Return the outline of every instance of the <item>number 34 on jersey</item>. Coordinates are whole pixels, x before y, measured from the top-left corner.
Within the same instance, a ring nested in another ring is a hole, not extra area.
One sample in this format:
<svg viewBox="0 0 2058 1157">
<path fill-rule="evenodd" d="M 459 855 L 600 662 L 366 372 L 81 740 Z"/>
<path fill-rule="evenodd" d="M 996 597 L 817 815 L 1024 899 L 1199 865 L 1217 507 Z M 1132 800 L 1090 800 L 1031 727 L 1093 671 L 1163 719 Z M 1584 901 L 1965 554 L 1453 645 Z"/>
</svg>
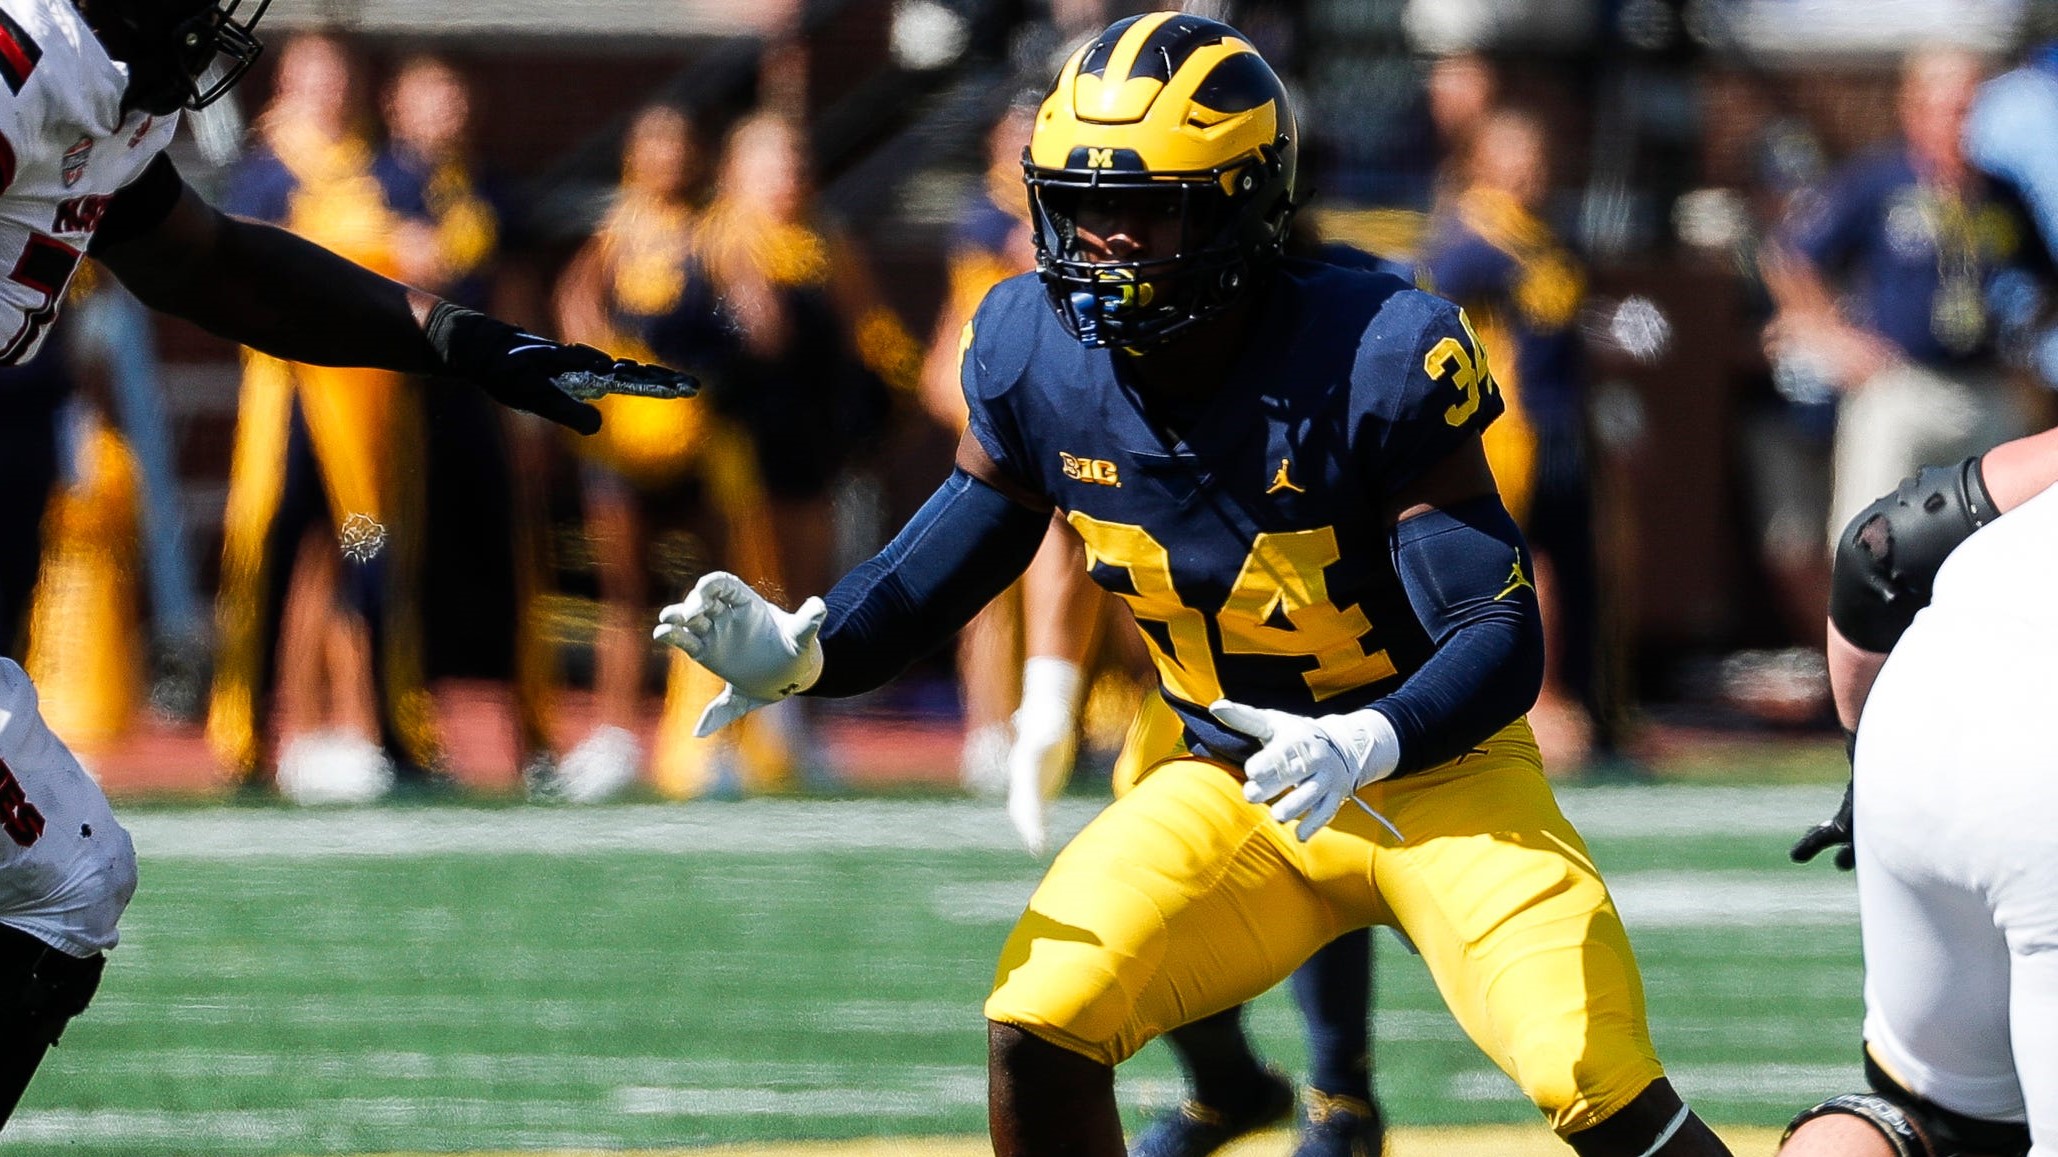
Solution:
<svg viewBox="0 0 2058 1157">
<path fill-rule="evenodd" d="M 1113 567 L 1127 572 L 1134 593 L 1121 592 L 1140 624 L 1155 624 L 1159 630 L 1144 629 L 1144 638 L 1168 693 L 1202 707 L 1224 696 L 1214 657 L 1218 654 L 1313 658 L 1314 666 L 1301 674 L 1316 703 L 1395 676 L 1398 669 L 1386 650 L 1360 644 L 1373 625 L 1360 606 L 1339 607 L 1331 598 L 1325 571 L 1341 558 L 1334 527 L 1256 534 L 1231 590 L 1212 622 L 1219 650 L 1211 639 L 1209 615 L 1188 605 L 1176 588 L 1168 549 L 1142 526 L 1097 519 L 1075 509 L 1066 518 L 1086 543 L 1088 567 Z M 1473 419 L 1484 401 L 1500 394 L 1470 320 L 1458 314 L 1468 342 L 1446 335 L 1423 356 L 1422 369 L 1432 382 L 1447 382 L 1458 395 L 1441 414 L 1446 425 L 1460 428 Z M 1067 477 L 1076 477 L 1068 460 Z"/>
<path fill-rule="evenodd" d="M 1223 655 L 1312 656 L 1317 664 L 1302 675 L 1317 702 L 1395 675 L 1397 670 L 1384 649 L 1367 652 L 1357 641 L 1371 630 L 1370 620 L 1359 607 L 1338 608 L 1331 600 L 1324 571 L 1341 558 L 1334 528 L 1258 534 L 1223 607 L 1214 617 Z M 1157 632 L 1142 632 L 1168 694 L 1203 707 L 1223 697 L 1206 614 L 1185 604 L 1175 587 L 1168 550 L 1141 526 L 1102 521 L 1074 510 L 1066 517 L 1086 543 L 1088 567 L 1104 566 L 1126 570 L 1135 593 L 1123 595 L 1138 622 L 1159 624 L 1170 646 L 1161 645 Z"/>
</svg>

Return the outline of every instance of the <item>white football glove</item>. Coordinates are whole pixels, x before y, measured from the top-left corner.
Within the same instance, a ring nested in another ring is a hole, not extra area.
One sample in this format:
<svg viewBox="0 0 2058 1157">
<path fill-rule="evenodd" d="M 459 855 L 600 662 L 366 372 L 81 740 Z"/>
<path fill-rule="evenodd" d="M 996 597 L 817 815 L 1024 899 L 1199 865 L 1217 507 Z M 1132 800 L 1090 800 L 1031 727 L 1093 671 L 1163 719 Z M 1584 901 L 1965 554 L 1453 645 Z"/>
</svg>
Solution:
<svg viewBox="0 0 2058 1157">
<path fill-rule="evenodd" d="M 811 687 L 821 674 L 823 659 L 817 636 L 827 612 L 820 597 L 811 597 L 792 613 L 771 604 L 735 575 L 717 571 L 703 576 L 682 602 L 665 607 L 652 637 L 680 649 L 728 684 L 703 712 L 694 733 L 703 738 L 756 709 Z"/>
<path fill-rule="evenodd" d="M 1007 754 L 1008 814 L 1027 849 L 1040 856 L 1047 848 L 1047 820 L 1050 802 L 1061 792 L 1073 769 L 1077 739 L 1076 705 L 1081 678 L 1078 666 L 1060 657 L 1036 656 L 1025 663 L 1023 701 L 1012 717 L 1014 739 Z"/>
<path fill-rule="evenodd" d="M 1249 706 L 1222 699 L 1210 705 L 1210 713 L 1225 726 L 1259 741 L 1262 748 L 1245 762 L 1244 798 L 1253 803 L 1271 802 L 1271 816 L 1281 824 L 1300 818 L 1295 834 L 1304 843 L 1330 822 L 1348 799 L 1355 800 L 1357 791 L 1391 774 L 1399 762 L 1399 742 L 1389 719 L 1372 709 L 1312 718 L 1282 711 Z M 1356 802 L 1400 839 L 1400 832 L 1369 806 Z"/>
</svg>

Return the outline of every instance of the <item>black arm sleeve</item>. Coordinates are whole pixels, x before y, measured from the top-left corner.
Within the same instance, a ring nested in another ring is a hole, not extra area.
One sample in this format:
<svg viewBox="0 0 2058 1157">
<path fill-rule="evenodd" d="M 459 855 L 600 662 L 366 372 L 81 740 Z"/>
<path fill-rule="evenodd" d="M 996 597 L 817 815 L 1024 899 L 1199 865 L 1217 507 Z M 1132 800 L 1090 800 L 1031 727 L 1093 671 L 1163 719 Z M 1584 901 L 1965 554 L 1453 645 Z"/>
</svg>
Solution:
<svg viewBox="0 0 2058 1157">
<path fill-rule="evenodd" d="M 1888 652 L 1931 597 L 1934 579 L 1945 558 L 1970 535 L 1999 514 L 1985 486 L 1979 458 L 1969 458 L 1953 466 L 1927 466 L 1851 520 L 1839 538 L 1832 577 L 1830 617 L 1839 632 L 1854 645 L 1876 653 Z"/>
<path fill-rule="evenodd" d="M 88 255 L 93 255 L 150 231 L 165 220 L 179 200 L 184 185 L 169 157 L 160 152 L 139 176 L 114 194 L 88 245 Z"/>
<path fill-rule="evenodd" d="M 946 481 L 883 551 L 846 575 L 826 596 L 827 616 L 819 638 L 823 651 L 822 676 L 804 694 L 837 698 L 877 688 L 944 643 L 1027 568 L 1042 540 L 1050 515 L 1024 507 L 959 468 Z"/>
<path fill-rule="evenodd" d="M 1400 743 L 1399 774 L 1438 766 L 1469 751 L 1533 707 L 1543 683 L 1544 645 L 1539 606 L 1520 532 L 1497 498 L 1489 495 L 1400 521 L 1392 533 L 1393 559 L 1412 608 L 1437 649 L 1395 690 L 1372 705 L 1391 721 Z"/>
</svg>

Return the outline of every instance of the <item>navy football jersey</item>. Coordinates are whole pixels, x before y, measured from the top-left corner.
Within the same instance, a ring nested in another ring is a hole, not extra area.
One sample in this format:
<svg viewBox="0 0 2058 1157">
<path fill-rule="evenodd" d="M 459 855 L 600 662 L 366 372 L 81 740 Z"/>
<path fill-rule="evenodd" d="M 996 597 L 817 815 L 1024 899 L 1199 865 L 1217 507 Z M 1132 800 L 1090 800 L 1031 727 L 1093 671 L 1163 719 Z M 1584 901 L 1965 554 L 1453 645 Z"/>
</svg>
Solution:
<svg viewBox="0 0 2058 1157">
<path fill-rule="evenodd" d="M 1256 745 L 1216 723 L 1205 707 L 1218 697 L 1312 716 L 1361 708 L 1394 689 L 1431 650 L 1392 565 L 1387 511 L 1396 492 L 1478 434 L 1504 407 L 1462 311 L 1394 276 L 1314 261 L 1287 260 L 1261 304 L 1251 340 L 1220 392 L 1175 436 L 1151 418 L 1129 375 L 1116 370 L 1123 351 L 1085 348 L 1062 329 L 1034 273 L 1004 280 L 985 298 L 966 335 L 961 370 L 973 434 L 1005 475 L 1053 502 L 1084 539 L 1093 580 L 1127 601 L 1145 637 L 1167 701 L 1182 716 L 1193 751 L 1239 763 Z"/>
</svg>

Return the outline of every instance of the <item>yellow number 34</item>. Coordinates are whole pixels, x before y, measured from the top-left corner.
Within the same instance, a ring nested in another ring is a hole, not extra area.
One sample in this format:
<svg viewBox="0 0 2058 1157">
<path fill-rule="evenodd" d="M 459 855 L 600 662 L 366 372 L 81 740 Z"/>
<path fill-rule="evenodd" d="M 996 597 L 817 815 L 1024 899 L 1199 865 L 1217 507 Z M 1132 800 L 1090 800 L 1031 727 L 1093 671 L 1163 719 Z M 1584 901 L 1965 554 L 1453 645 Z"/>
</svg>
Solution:
<svg viewBox="0 0 2058 1157">
<path fill-rule="evenodd" d="M 1471 347 L 1452 336 L 1445 336 L 1424 356 L 1423 367 L 1431 381 L 1440 381 L 1448 374 L 1452 375 L 1454 386 L 1463 394 L 1462 399 L 1447 408 L 1444 415 L 1446 423 L 1454 427 L 1463 425 L 1478 411 L 1482 397 L 1498 396 L 1499 390 L 1488 366 L 1485 350 L 1467 317 L 1460 311 L 1459 318 Z"/>
<path fill-rule="evenodd" d="M 1222 654 L 1313 658 L 1316 664 L 1301 675 L 1316 701 L 1395 675 L 1397 670 L 1384 649 L 1366 652 L 1359 641 L 1372 627 L 1360 607 L 1339 608 L 1330 600 L 1324 571 L 1341 557 L 1333 527 L 1258 535 L 1222 608 L 1213 618 Z M 1105 522 L 1073 510 L 1066 517 L 1085 541 L 1089 563 L 1126 570 L 1134 593 L 1122 592 L 1137 620 L 1161 625 L 1164 644 L 1148 630 L 1143 636 L 1168 693 L 1201 706 L 1223 697 L 1206 614 L 1186 605 L 1175 588 L 1167 549 L 1139 525 Z"/>
</svg>

